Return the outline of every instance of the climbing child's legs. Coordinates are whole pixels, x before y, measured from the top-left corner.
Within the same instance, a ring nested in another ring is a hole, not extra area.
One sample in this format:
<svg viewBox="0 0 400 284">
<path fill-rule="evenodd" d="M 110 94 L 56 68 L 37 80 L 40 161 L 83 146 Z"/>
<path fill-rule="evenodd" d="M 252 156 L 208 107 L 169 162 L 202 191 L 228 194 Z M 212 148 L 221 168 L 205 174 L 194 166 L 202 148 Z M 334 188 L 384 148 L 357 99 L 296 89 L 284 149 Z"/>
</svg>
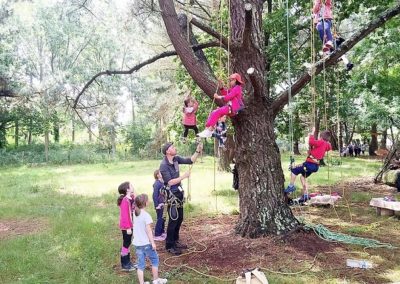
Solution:
<svg viewBox="0 0 400 284">
<path fill-rule="evenodd" d="M 217 123 L 219 118 L 225 115 L 228 115 L 229 113 L 229 106 L 222 106 L 224 107 L 220 107 L 215 110 L 211 112 L 206 123 L 206 127 L 214 127 Z"/>
<path fill-rule="evenodd" d="M 331 20 L 323 20 L 325 21 L 321 21 L 317 24 L 316 29 L 318 30 L 321 41 L 325 44 L 330 42 L 331 47 L 333 44 L 333 37 L 331 31 Z"/>
</svg>

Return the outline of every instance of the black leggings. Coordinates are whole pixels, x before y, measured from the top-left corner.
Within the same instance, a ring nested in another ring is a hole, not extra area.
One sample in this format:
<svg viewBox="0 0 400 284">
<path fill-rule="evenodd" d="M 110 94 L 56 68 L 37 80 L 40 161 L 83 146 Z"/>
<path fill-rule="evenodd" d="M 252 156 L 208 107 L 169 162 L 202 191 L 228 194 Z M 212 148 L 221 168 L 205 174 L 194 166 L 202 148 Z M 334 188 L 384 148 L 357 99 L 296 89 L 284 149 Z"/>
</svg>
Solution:
<svg viewBox="0 0 400 284">
<path fill-rule="evenodd" d="M 123 247 L 125 248 L 129 248 L 130 246 L 131 245 L 133 232 L 129 235 L 127 234 L 127 230 L 122 230 L 123 240 Z"/>
<path fill-rule="evenodd" d="M 188 133 L 189 129 L 193 129 L 195 132 L 195 134 L 198 134 L 199 131 L 196 125 L 184 125 L 185 130 L 184 131 L 183 137 L 187 138 L 186 137 L 188 136 Z"/>
</svg>

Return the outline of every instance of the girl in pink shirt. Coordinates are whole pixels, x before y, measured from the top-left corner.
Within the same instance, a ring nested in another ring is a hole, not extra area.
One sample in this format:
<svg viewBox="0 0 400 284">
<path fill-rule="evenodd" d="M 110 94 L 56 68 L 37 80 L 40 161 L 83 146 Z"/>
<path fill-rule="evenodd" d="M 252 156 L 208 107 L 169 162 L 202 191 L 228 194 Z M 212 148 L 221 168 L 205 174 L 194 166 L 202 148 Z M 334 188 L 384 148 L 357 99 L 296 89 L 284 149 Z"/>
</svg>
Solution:
<svg viewBox="0 0 400 284">
<path fill-rule="evenodd" d="M 331 0 L 314 0 L 313 12 L 314 22 L 316 24 L 316 28 L 323 43 L 323 51 L 328 52 L 334 47 L 333 40 L 332 32 L 331 32 L 333 16 L 332 11 L 332 4 Z"/>
<path fill-rule="evenodd" d="M 196 135 L 197 135 L 199 131 L 198 132 L 196 117 L 196 113 L 198 109 L 198 103 L 194 98 L 188 97 L 190 98 L 185 99 L 184 103 L 183 112 L 183 122 L 182 120 L 185 129 L 183 135 L 184 142 L 186 142 L 186 139 L 188 135 L 189 129 L 193 129 L 194 130 Z"/>
<path fill-rule="evenodd" d="M 235 115 L 244 108 L 244 105 L 242 97 L 242 86 L 244 83 L 241 78 L 240 74 L 236 73 L 230 75 L 229 81 L 230 89 L 228 90 L 221 88 L 220 89 L 222 96 L 217 95 L 219 94 L 214 94 L 214 99 L 222 99 L 227 104 L 211 112 L 206 123 L 206 127 L 205 130 L 198 134 L 199 137 L 206 138 L 212 137 L 213 131 L 219 119 L 220 118 L 225 115 L 233 116 Z"/>
<path fill-rule="evenodd" d="M 328 130 L 322 131 L 320 135 L 320 139 L 316 140 L 314 137 L 315 129 L 314 127 L 312 131 L 309 136 L 309 152 L 305 162 L 299 165 L 295 166 L 291 168 L 291 178 L 290 183 L 284 191 L 285 194 L 289 194 L 296 190 L 294 185 L 297 175 L 301 175 L 301 181 L 303 188 L 303 195 L 300 201 L 306 202 L 309 199 L 308 190 L 306 179 L 308 177 L 313 173 L 317 172 L 319 168 L 319 161 L 324 157 L 326 152 L 332 150 L 331 143 L 330 145 L 331 134 Z"/>
<path fill-rule="evenodd" d="M 130 257 L 130 247 L 132 240 L 132 228 L 133 230 L 132 214 L 134 207 L 134 190 L 132 184 L 129 182 L 124 182 L 118 186 L 118 191 L 120 195 L 117 201 L 117 205 L 119 206 L 120 210 L 120 219 L 119 226 L 122 232 L 123 240 L 123 244 L 121 250 L 121 267 L 123 271 L 132 271 L 136 269 L 136 266 L 131 262 Z"/>
</svg>

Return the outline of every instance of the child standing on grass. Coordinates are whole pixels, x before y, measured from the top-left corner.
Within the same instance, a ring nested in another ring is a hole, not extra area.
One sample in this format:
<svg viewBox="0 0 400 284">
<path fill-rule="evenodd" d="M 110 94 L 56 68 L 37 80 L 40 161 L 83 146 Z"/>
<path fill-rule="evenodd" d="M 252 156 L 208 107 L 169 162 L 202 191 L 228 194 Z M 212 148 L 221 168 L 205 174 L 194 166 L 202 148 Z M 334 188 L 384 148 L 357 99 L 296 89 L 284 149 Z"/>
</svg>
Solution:
<svg viewBox="0 0 400 284">
<path fill-rule="evenodd" d="M 134 206 L 134 190 L 132 184 L 129 182 L 124 182 L 118 186 L 118 191 L 120 195 L 117 201 L 117 204 L 120 208 L 120 228 L 122 232 L 123 242 L 120 255 L 121 257 L 121 269 L 124 271 L 132 271 L 137 267 L 131 262 L 130 255 L 130 247 L 132 240 L 132 228 L 133 230 L 132 214 Z"/>
<path fill-rule="evenodd" d="M 165 226 L 165 219 L 163 218 L 164 204 L 165 200 L 164 196 L 160 193 L 160 189 L 164 186 L 164 183 L 161 175 L 159 169 L 155 170 L 154 175 L 155 181 L 153 185 L 153 200 L 154 206 L 156 211 L 157 219 L 155 227 L 154 240 L 157 241 L 163 241 L 166 239 Z"/>
<path fill-rule="evenodd" d="M 135 206 L 134 222 L 135 224 L 133 232 L 134 237 L 133 244 L 135 247 L 138 263 L 137 273 L 139 282 L 141 284 L 145 284 L 150 282 L 144 282 L 144 270 L 146 265 L 145 261 L 146 257 L 150 260 L 152 266 L 153 284 L 160 284 L 167 283 L 167 279 L 159 278 L 158 273 L 159 258 L 156 249 L 156 245 L 153 238 L 151 226 L 150 226 L 153 222 L 151 217 L 149 213 L 144 210 L 148 205 L 148 196 L 145 194 L 140 194 L 135 199 Z"/>
</svg>

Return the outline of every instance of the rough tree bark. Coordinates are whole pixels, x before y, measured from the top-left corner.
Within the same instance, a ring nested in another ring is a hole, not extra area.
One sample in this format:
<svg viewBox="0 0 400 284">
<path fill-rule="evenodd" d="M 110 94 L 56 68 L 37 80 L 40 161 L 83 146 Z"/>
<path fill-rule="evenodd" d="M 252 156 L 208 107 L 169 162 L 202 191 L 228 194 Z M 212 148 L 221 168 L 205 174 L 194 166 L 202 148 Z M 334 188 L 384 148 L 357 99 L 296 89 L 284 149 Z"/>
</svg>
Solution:
<svg viewBox="0 0 400 284">
<path fill-rule="evenodd" d="M 380 145 L 379 148 L 381 149 L 385 149 L 386 151 L 387 147 L 387 142 L 386 144 L 387 136 L 388 136 L 387 133 L 387 129 L 384 129 L 382 132 L 382 136 L 380 141 Z"/>
<path fill-rule="evenodd" d="M 374 122 L 371 126 L 371 140 L 369 146 L 369 154 L 370 156 L 374 156 L 376 155 L 375 152 L 378 148 L 378 142 L 377 135 L 378 137 L 377 128 L 377 124 L 375 123 Z"/>
</svg>

